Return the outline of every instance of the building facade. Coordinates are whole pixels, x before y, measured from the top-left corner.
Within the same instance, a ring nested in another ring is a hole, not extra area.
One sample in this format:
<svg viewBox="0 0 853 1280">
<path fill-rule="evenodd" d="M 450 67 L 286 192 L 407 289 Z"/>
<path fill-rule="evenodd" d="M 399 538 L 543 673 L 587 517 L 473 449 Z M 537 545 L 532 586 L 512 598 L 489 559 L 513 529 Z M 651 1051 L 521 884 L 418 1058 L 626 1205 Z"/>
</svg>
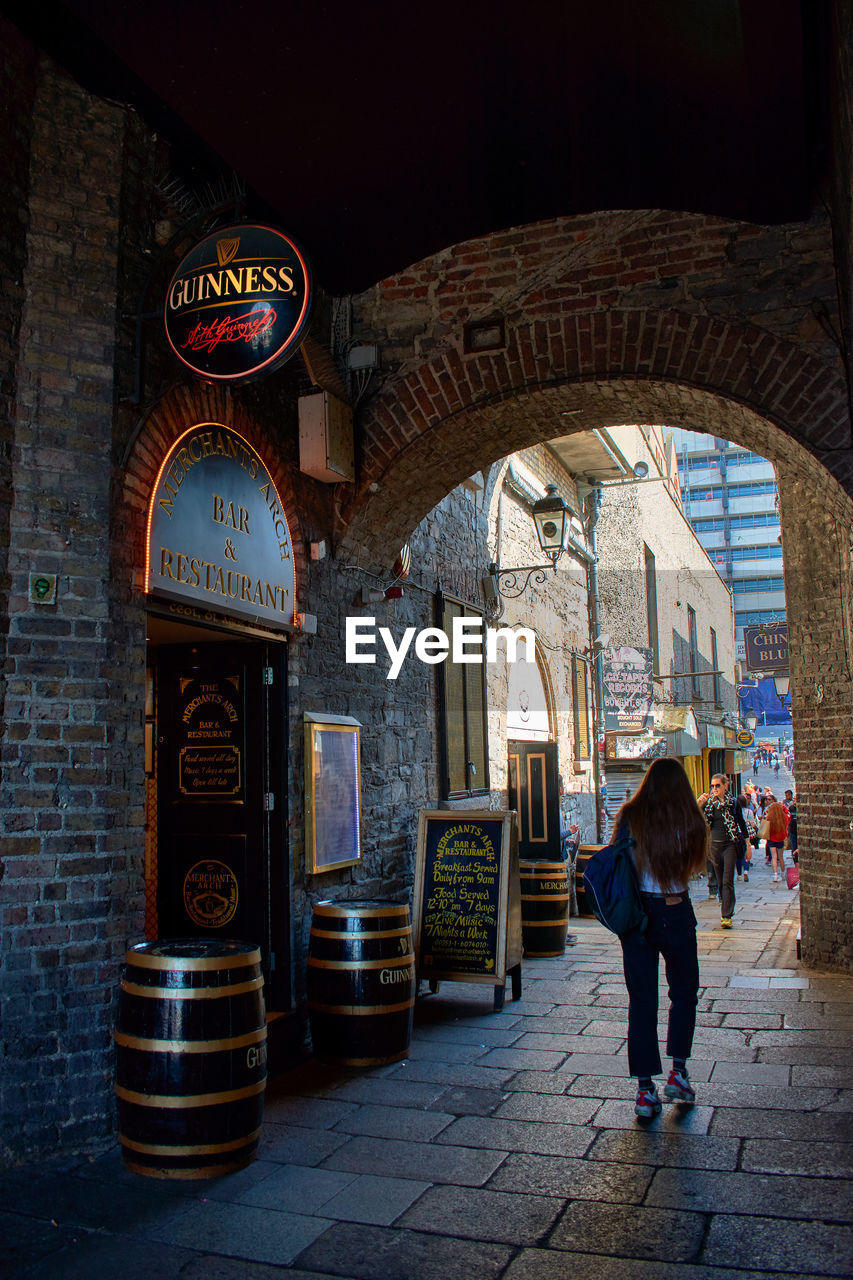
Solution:
<svg viewBox="0 0 853 1280">
<path fill-rule="evenodd" d="M 755 679 L 747 674 L 744 626 L 770 626 L 787 623 L 782 536 L 775 471 L 771 462 L 738 445 L 703 434 L 677 429 L 672 434 L 678 460 L 685 514 L 734 596 L 737 656 L 744 682 Z M 788 739 L 792 732 L 790 709 L 780 703 L 770 677 L 760 680 L 758 696 L 743 690 L 771 737 Z"/>
</svg>

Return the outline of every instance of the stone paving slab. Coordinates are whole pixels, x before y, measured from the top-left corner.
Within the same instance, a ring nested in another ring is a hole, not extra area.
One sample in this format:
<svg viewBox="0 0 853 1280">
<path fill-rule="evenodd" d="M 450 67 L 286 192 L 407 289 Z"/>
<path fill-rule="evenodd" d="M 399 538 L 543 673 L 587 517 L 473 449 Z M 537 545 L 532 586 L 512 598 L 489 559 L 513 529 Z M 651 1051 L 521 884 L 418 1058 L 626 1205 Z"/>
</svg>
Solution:
<svg viewBox="0 0 853 1280">
<path fill-rule="evenodd" d="M 550 1247 L 576 1250 L 581 1246 L 585 1252 L 604 1254 L 610 1258 L 632 1257 L 675 1262 L 696 1260 L 706 1234 L 706 1218 L 704 1214 L 638 1206 L 574 1202 L 569 1204 L 549 1240 Z"/>
<path fill-rule="evenodd" d="M 837 1116 L 823 1112 L 782 1112 L 778 1110 L 750 1108 L 720 1108 L 715 1113 L 710 1131 L 716 1136 L 730 1136 L 797 1140 L 815 1143 L 830 1142 L 849 1136 L 850 1122 L 842 1120 Z"/>
<path fill-rule="evenodd" d="M 334 1224 L 332 1219 L 220 1202 L 206 1201 L 192 1204 L 169 1221 L 162 1221 L 146 1230 L 146 1238 L 187 1248 L 196 1248 L 202 1242 L 204 1251 L 282 1266 L 291 1263 L 296 1256 Z"/>
<path fill-rule="evenodd" d="M 853 1140 L 845 1142 L 792 1140 L 751 1139 L 744 1143 L 740 1167 L 747 1171 L 786 1174 L 798 1174 L 821 1178 L 853 1178 Z M 850 1123 L 845 1126 L 838 1125 L 842 1134 L 845 1128 L 853 1139 Z M 847 1190 L 853 1206 L 853 1186 Z"/>
<path fill-rule="evenodd" d="M 504 1159 L 507 1152 L 494 1149 L 478 1149 L 363 1137 L 355 1137 L 326 1160 L 325 1168 L 347 1172 L 372 1173 L 380 1167 L 386 1175 L 440 1183 L 446 1182 L 464 1186 L 479 1186 L 485 1183 Z"/>
<path fill-rule="evenodd" d="M 654 1167 L 540 1155 L 532 1153 L 512 1153 L 504 1161 L 487 1184 L 490 1189 L 522 1192 L 537 1195 L 549 1195 L 565 1199 L 598 1200 L 619 1203 L 641 1203 L 654 1173 Z"/>
<path fill-rule="evenodd" d="M 848 1228 L 832 1227 L 819 1223 L 797 1223 L 793 1230 L 777 1219 L 727 1215 L 718 1215 L 711 1222 L 701 1259 L 709 1268 L 717 1266 L 763 1268 L 785 1273 L 799 1270 L 811 1276 L 849 1276 L 853 1267 L 853 1232 Z"/>
<path fill-rule="evenodd" d="M 452 1123 L 454 1117 L 449 1114 L 410 1108 L 364 1105 L 353 1114 L 346 1115 L 338 1123 L 336 1130 L 347 1134 L 394 1138 L 411 1141 L 429 1142 Z"/>
<path fill-rule="evenodd" d="M 738 1213 L 789 1220 L 851 1222 L 853 1218 L 853 1186 L 843 1178 L 833 1181 L 817 1177 L 783 1176 L 755 1173 L 673 1169 L 657 1170 L 645 1200 L 645 1204 L 671 1208 L 688 1205 L 690 1209 L 712 1213 Z"/>
<path fill-rule="evenodd" d="M 296 1265 L 352 1280 L 444 1280 L 467 1277 L 471 1280 L 499 1280 L 515 1251 L 512 1246 L 491 1242 L 467 1241 L 428 1233 L 344 1224 L 338 1224 L 300 1255 Z"/>
<path fill-rule="evenodd" d="M 721 1267 L 710 1270 L 707 1266 L 626 1258 L 613 1259 L 579 1252 L 558 1253 L 548 1250 L 527 1249 L 520 1253 L 505 1272 L 501 1280 L 568 1280 L 636 1280 L 782 1280 L 783 1273 L 776 1271 L 730 1269 Z M 814 1280 L 814 1273 L 784 1272 L 784 1280 Z"/>
<path fill-rule="evenodd" d="M 399 1226 L 464 1239 L 495 1241 L 515 1246 L 536 1244 L 545 1238 L 562 1212 L 562 1203 L 553 1197 L 532 1195 L 519 1192 L 511 1194 L 494 1190 L 462 1188 L 444 1185 L 427 1192 L 400 1220 Z"/>
<path fill-rule="evenodd" d="M 736 1138 L 686 1134 L 654 1128 L 640 1129 L 636 1127 L 629 1130 L 602 1130 L 588 1154 L 590 1159 L 665 1167 L 733 1170 L 737 1168 L 741 1142 Z"/>
<path fill-rule="evenodd" d="M 582 1156 L 597 1135 L 595 1130 L 586 1126 L 488 1118 L 462 1117 L 437 1137 L 438 1144 L 454 1144 L 460 1148 L 488 1149 L 494 1152 L 524 1151 L 555 1155 Z"/>
</svg>

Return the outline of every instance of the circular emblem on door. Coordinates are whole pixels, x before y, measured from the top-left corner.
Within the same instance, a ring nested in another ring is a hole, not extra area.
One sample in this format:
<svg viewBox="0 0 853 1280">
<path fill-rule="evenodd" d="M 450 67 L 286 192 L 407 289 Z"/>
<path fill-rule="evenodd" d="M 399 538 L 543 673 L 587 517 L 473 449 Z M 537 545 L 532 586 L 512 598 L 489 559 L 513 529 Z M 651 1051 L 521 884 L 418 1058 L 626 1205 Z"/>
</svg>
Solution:
<svg viewBox="0 0 853 1280">
<path fill-rule="evenodd" d="M 222 927 L 234 917 L 238 903 L 238 883 L 233 871 L 221 861 L 207 859 L 195 863 L 186 874 L 183 885 L 183 899 L 185 911 L 194 924 L 205 929 Z"/>
</svg>

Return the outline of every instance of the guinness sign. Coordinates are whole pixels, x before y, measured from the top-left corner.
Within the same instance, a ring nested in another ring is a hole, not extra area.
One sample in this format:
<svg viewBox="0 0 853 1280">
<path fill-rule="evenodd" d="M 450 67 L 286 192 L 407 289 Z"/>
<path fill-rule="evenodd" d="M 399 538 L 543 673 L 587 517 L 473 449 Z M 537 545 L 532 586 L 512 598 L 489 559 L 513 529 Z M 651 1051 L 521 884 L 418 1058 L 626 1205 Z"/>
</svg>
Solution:
<svg viewBox="0 0 853 1280">
<path fill-rule="evenodd" d="M 223 381 L 245 380 L 269 373 L 295 352 L 308 319 L 312 297 L 311 278 L 306 260 L 294 242 L 278 230 L 261 225 L 240 225 L 218 230 L 196 245 L 182 260 L 169 285 L 165 305 L 165 332 L 172 351 L 185 366 L 203 379 Z"/>
</svg>

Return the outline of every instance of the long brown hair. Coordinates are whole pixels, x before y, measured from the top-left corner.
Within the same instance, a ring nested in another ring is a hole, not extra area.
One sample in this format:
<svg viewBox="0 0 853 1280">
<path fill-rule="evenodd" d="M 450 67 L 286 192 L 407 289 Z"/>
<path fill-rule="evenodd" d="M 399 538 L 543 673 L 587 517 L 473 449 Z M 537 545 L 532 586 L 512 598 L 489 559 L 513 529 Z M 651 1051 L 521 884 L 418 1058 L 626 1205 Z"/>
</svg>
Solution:
<svg viewBox="0 0 853 1280">
<path fill-rule="evenodd" d="M 771 830 L 777 833 L 782 830 L 786 829 L 788 820 L 784 806 L 779 802 L 774 800 L 767 808 L 763 817 L 768 821 Z"/>
<path fill-rule="evenodd" d="M 615 831 L 622 820 L 626 821 L 636 844 L 634 859 L 639 871 L 647 869 L 664 891 L 681 888 L 689 876 L 704 868 L 706 857 L 708 829 L 682 765 L 675 759 L 663 758 L 652 761 L 637 792 L 621 806 L 616 818 Z"/>
</svg>

